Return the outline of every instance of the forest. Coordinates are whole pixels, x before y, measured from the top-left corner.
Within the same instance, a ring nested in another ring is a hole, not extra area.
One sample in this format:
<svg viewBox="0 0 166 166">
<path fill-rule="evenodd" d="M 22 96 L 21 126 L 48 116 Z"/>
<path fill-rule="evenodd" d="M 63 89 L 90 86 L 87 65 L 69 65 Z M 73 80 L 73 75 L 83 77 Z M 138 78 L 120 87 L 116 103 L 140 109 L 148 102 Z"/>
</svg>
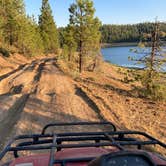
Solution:
<svg viewBox="0 0 166 166">
<path fill-rule="evenodd" d="M 79 71 L 81 72 L 83 68 L 83 59 L 88 56 L 92 59 L 96 59 L 96 55 L 100 53 L 100 44 L 101 34 L 99 30 L 101 26 L 101 22 L 98 18 L 94 16 L 95 12 L 95 9 L 91 0 L 76 1 L 76 4 L 72 3 L 69 7 L 69 23 L 66 28 L 63 28 L 63 33 L 59 31 L 54 20 L 51 7 L 48 0 L 42 0 L 39 17 L 37 22 L 34 16 L 27 16 L 26 14 L 24 0 L 0 0 L 0 53 L 4 56 L 9 56 L 14 53 L 19 53 L 26 56 L 32 56 L 44 54 L 45 55 L 52 53 L 57 54 L 60 50 L 60 46 L 64 51 L 61 53 L 66 56 L 67 56 L 69 61 L 71 60 L 72 54 L 78 51 L 79 53 L 78 59 L 79 63 Z"/>
<path fill-rule="evenodd" d="M 39 21 L 37 22 L 34 16 L 29 16 L 26 14 L 24 1 L 22 0 L 0 0 L 0 51 L 3 55 L 7 56 L 11 53 L 20 53 L 24 55 L 32 56 L 41 54 L 42 53 L 53 53 L 57 52 L 58 48 L 59 48 L 58 33 L 56 25 L 54 20 L 53 17 L 51 8 L 48 2 L 48 0 L 43 0 L 42 3 L 40 10 L 41 12 L 38 19 Z"/>
<path fill-rule="evenodd" d="M 40 9 L 41 13 L 40 14 L 37 22 L 35 16 L 29 16 L 26 14 L 24 0 L 0 0 L 0 52 L 7 56 L 11 53 L 18 52 L 25 55 L 32 56 L 42 54 L 53 53 L 57 53 L 59 48 L 65 48 L 66 50 L 70 47 L 70 51 L 80 50 L 80 41 L 78 38 L 86 39 L 85 43 L 81 41 L 84 48 L 87 47 L 84 51 L 85 52 L 92 47 L 92 43 L 96 43 L 93 47 L 99 50 L 99 43 L 110 43 L 129 42 L 150 41 L 152 38 L 147 36 L 153 31 L 153 23 L 148 22 L 130 25 L 131 24 L 125 25 L 102 25 L 98 18 L 94 18 L 94 13 L 93 4 L 87 1 L 90 5 L 89 10 L 91 13 L 89 21 L 79 29 L 74 26 L 78 24 L 74 21 L 76 21 L 75 10 L 75 6 L 71 6 L 69 9 L 70 16 L 69 23 L 66 27 L 61 27 L 57 28 L 55 20 L 53 19 L 52 10 L 49 4 L 48 0 L 43 0 Z M 160 27 L 161 35 L 160 39 L 166 42 L 166 23 L 162 22 L 164 23 L 160 23 Z M 86 26 L 91 23 L 89 22 L 93 22 L 94 26 L 90 27 Z M 76 35 L 81 31 L 85 33 L 80 36 Z M 93 40 L 94 42 L 88 41 Z"/>
<path fill-rule="evenodd" d="M 100 30 L 102 34 L 102 37 L 101 42 L 104 43 L 109 43 L 126 42 L 136 42 L 148 40 L 150 41 L 150 38 L 147 38 L 147 34 L 149 34 L 152 32 L 153 28 L 153 23 L 147 22 L 144 23 L 123 25 L 102 25 L 102 28 L 101 26 Z M 160 23 L 161 36 L 161 40 L 166 40 L 166 23 Z"/>
</svg>

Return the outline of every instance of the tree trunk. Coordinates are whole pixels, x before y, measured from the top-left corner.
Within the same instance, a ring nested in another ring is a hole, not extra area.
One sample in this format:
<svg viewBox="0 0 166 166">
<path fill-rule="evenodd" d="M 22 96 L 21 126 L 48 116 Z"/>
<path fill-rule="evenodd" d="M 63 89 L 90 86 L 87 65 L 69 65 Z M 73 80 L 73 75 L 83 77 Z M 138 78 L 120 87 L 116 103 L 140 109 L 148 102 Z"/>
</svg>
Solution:
<svg viewBox="0 0 166 166">
<path fill-rule="evenodd" d="M 83 29 L 82 31 L 83 25 L 83 12 L 81 7 L 80 9 L 80 16 L 81 14 L 80 21 L 80 38 L 79 45 L 80 43 L 79 50 L 80 48 L 79 53 L 79 73 L 81 73 L 83 68 L 83 41 L 82 40 L 83 36 L 82 38 L 83 33 L 82 35 Z"/>
<path fill-rule="evenodd" d="M 158 38 L 159 29 L 159 25 L 156 21 L 155 26 L 155 28 L 153 33 L 152 34 L 152 49 L 150 63 L 150 69 L 152 72 L 154 68 L 154 64 L 157 48 L 158 50 L 157 46 L 158 48 L 158 41 L 159 43 Z"/>
<path fill-rule="evenodd" d="M 13 30 L 10 30 L 9 39 L 9 43 L 11 47 L 13 44 L 13 39 L 12 32 L 11 31 Z"/>
<path fill-rule="evenodd" d="M 79 57 L 79 71 L 81 74 L 82 70 L 82 65 L 83 67 L 82 60 L 82 52 L 80 52 Z"/>
<path fill-rule="evenodd" d="M 71 59 L 71 54 L 72 54 L 70 50 L 68 56 L 68 60 L 70 63 Z"/>
<path fill-rule="evenodd" d="M 97 58 L 95 58 L 94 61 L 92 68 L 92 71 L 93 73 L 97 65 Z"/>
<path fill-rule="evenodd" d="M 149 81 L 146 88 L 147 88 L 147 90 L 151 91 L 152 89 L 151 85 L 154 78 L 153 77 L 153 73 L 155 69 L 155 58 L 157 54 L 159 41 L 159 25 L 157 21 L 156 22 L 154 26 L 154 32 L 152 34 L 152 45 L 151 49 L 150 64 L 150 70 L 148 76 Z"/>
<path fill-rule="evenodd" d="M 83 58 L 82 45 L 82 41 L 80 41 L 80 47 L 79 60 L 79 72 L 81 73 L 83 69 Z"/>
</svg>

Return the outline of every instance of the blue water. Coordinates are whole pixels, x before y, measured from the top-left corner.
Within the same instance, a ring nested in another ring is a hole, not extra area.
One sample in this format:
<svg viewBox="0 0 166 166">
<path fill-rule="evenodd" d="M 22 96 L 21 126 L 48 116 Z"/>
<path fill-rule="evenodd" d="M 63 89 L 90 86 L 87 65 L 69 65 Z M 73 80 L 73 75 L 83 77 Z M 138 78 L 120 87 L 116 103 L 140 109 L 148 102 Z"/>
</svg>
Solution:
<svg viewBox="0 0 166 166">
<path fill-rule="evenodd" d="M 120 66 L 129 67 L 143 68 L 144 66 L 143 64 L 139 64 L 135 62 L 137 61 L 129 60 L 129 57 L 133 57 L 135 59 L 139 59 L 146 54 L 140 53 L 133 53 L 135 52 L 130 50 L 137 49 L 137 50 L 141 49 L 135 46 L 130 46 L 128 47 L 118 47 L 104 48 L 101 50 L 104 60 Z"/>
</svg>

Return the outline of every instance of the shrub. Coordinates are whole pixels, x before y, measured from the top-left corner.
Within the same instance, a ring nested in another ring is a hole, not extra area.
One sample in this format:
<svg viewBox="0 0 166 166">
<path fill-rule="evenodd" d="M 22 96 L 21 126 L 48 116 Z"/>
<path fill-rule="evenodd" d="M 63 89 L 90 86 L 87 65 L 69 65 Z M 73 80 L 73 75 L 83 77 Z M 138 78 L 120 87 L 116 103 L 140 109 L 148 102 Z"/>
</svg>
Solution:
<svg viewBox="0 0 166 166">
<path fill-rule="evenodd" d="M 128 76 L 126 75 L 124 78 L 123 82 L 125 83 L 129 83 L 130 81 Z"/>
<path fill-rule="evenodd" d="M 8 50 L 4 48 L 0 47 L 0 53 L 5 57 L 10 57 L 10 54 Z"/>
</svg>

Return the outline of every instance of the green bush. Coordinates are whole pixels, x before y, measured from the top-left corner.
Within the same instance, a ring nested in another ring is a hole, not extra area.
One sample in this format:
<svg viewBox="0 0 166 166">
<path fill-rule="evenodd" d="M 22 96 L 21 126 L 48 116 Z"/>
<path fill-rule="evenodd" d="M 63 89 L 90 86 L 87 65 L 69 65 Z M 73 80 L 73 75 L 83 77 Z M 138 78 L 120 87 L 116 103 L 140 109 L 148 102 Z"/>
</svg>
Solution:
<svg viewBox="0 0 166 166">
<path fill-rule="evenodd" d="M 143 96 L 151 99 L 160 101 L 162 100 L 166 100 L 166 94 L 165 96 L 166 92 L 166 88 L 165 85 L 162 84 L 152 83 L 148 89 L 146 88 L 141 90 L 140 93 L 142 93 Z"/>
<path fill-rule="evenodd" d="M 94 82 L 96 80 L 92 77 L 88 77 L 87 80 L 90 81 Z"/>
<path fill-rule="evenodd" d="M 128 76 L 126 75 L 123 80 L 124 83 L 129 83 L 130 81 Z"/>
<path fill-rule="evenodd" d="M 0 54 L 1 54 L 5 57 L 10 57 L 10 54 L 8 50 L 4 48 L 0 47 Z"/>
</svg>

